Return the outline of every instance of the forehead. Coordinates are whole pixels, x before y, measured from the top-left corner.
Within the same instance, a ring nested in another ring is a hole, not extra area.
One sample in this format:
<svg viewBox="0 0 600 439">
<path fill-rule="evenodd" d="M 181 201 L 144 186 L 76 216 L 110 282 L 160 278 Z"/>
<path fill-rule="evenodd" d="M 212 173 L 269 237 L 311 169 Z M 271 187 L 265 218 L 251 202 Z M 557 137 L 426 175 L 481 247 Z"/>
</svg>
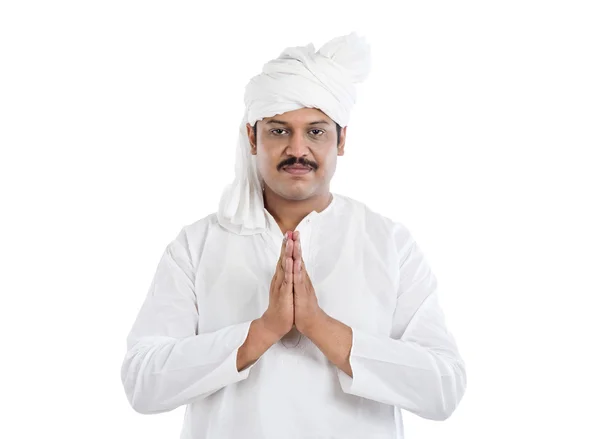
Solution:
<svg viewBox="0 0 600 439">
<path fill-rule="evenodd" d="M 335 123 L 326 114 L 319 109 L 313 108 L 303 108 L 291 111 L 290 111 L 265 118 L 261 120 L 262 125 L 270 126 L 273 125 L 314 125 L 319 124 L 332 125 Z"/>
</svg>

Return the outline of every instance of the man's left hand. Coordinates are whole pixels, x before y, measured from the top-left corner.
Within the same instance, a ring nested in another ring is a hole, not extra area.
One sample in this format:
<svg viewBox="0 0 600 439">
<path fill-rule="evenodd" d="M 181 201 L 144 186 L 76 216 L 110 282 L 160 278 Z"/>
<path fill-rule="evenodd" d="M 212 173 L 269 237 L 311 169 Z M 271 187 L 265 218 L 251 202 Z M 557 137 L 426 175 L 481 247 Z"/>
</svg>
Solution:
<svg viewBox="0 0 600 439">
<path fill-rule="evenodd" d="M 300 231 L 293 231 L 294 248 L 292 253 L 293 265 L 293 280 L 294 302 L 294 319 L 295 325 L 298 331 L 306 335 L 325 315 L 324 311 L 320 308 L 311 280 L 306 270 L 302 255 L 302 249 L 300 243 Z"/>
<path fill-rule="evenodd" d="M 332 363 L 338 367 L 349 376 L 353 378 L 353 372 L 350 362 L 350 355 L 353 337 L 352 328 L 326 314 L 320 307 L 311 281 L 306 270 L 302 256 L 299 232 L 294 230 L 292 237 L 294 241 L 294 248 L 292 253 L 293 269 L 294 316 L 296 329 L 310 339 Z"/>
</svg>

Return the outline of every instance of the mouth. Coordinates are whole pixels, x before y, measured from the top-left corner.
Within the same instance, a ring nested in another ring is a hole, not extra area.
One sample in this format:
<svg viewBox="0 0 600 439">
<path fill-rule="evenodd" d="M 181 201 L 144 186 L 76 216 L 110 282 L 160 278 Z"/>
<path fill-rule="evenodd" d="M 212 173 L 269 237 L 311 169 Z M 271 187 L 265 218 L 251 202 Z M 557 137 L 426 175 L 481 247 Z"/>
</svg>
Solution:
<svg viewBox="0 0 600 439">
<path fill-rule="evenodd" d="M 309 167 L 284 167 L 283 169 L 284 171 L 293 175 L 303 175 L 308 173 L 313 169 Z"/>
</svg>

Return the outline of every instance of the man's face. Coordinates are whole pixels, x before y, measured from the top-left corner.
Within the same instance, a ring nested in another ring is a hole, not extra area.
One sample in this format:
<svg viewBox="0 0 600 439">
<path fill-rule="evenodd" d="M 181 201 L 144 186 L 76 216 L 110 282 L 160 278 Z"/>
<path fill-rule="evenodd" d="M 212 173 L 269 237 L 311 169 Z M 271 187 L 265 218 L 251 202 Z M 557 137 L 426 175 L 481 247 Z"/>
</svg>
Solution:
<svg viewBox="0 0 600 439">
<path fill-rule="evenodd" d="M 257 169 L 269 189 L 285 199 L 301 200 L 328 192 L 329 183 L 335 172 L 338 155 L 343 155 L 345 142 L 346 126 L 341 129 L 339 146 L 335 122 L 319 109 L 311 108 L 302 108 L 259 120 L 257 124 L 257 139 L 254 134 L 251 124 L 246 124 L 252 154 L 257 156 Z M 308 171 L 295 171 L 285 168 L 292 165 L 310 167 Z"/>
</svg>

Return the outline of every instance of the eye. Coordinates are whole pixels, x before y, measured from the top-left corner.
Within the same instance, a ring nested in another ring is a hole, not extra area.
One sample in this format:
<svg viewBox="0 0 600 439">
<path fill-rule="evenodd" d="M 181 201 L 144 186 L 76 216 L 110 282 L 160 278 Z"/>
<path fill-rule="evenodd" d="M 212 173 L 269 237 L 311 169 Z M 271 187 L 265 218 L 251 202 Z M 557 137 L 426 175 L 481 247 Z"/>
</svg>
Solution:
<svg viewBox="0 0 600 439">
<path fill-rule="evenodd" d="M 272 129 L 274 130 L 270 130 L 270 132 L 276 135 L 280 135 L 273 132 L 277 131 L 286 131 L 282 129 Z"/>
<path fill-rule="evenodd" d="M 324 133 L 324 131 L 319 129 L 314 129 L 310 131 L 312 132 L 317 131 L 322 131 L 320 132 Z"/>
</svg>

